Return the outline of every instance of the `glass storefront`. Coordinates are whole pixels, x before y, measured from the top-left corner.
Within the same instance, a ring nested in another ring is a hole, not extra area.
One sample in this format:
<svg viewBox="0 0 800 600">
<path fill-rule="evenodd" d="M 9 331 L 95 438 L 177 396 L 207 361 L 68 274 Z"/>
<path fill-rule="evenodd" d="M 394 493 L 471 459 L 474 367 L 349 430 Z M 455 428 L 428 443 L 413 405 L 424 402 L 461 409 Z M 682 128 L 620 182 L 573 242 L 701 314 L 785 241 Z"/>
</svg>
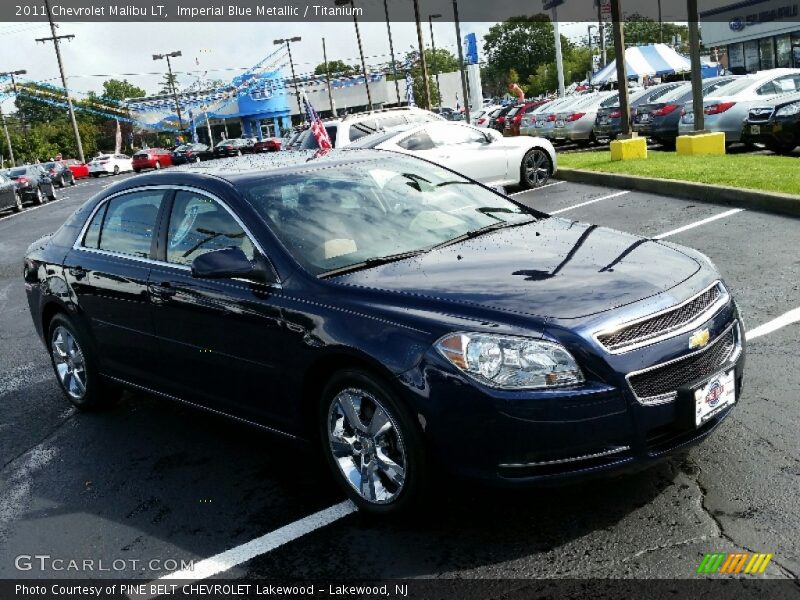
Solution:
<svg viewBox="0 0 800 600">
<path fill-rule="evenodd" d="M 800 31 L 786 34 L 731 44 L 727 45 L 728 69 L 732 72 L 741 74 L 782 67 L 795 68 L 800 68 Z"/>
</svg>

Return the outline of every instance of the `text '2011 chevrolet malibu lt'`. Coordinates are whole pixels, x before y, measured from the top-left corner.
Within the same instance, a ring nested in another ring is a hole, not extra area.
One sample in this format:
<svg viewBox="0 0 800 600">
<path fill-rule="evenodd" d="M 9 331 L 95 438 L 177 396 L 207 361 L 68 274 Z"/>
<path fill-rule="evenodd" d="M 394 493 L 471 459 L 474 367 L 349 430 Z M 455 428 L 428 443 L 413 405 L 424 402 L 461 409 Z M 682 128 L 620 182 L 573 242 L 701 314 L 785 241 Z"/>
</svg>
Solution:
<svg viewBox="0 0 800 600">
<path fill-rule="evenodd" d="M 744 331 L 735 302 L 710 260 L 693 249 L 539 213 L 461 175 L 419 159 L 384 151 L 335 151 L 312 160 L 304 153 L 257 156 L 194 165 L 131 178 L 104 190 L 76 211 L 57 232 L 30 245 L 24 260 L 24 277 L 31 314 L 66 396 L 79 408 L 94 409 L 112 401 L 122 388 L 131 388 L 248 421 L 277 434 L 319 444 L 335 477 L 360 508 L 377 513 L 399 512 L 418 504 L 439 468 L 461 476 L 512 485 L 559 481 L 642 466 L 706 437 L 730 412 L 741 392 L 744 360 Z"/>
</svg>

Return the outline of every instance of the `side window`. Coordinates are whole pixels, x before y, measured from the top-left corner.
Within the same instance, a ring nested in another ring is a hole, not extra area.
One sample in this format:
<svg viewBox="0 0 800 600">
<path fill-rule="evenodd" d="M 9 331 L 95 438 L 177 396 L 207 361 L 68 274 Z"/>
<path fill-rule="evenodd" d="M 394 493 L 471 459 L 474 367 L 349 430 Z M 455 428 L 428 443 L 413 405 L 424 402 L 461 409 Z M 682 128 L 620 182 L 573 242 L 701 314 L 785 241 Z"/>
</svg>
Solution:
<svg viewBox="0 0 800 600">
<path fill-rule="evenodd" d="M 149 257 L 152 240 L 155 234 L 156 221 L 160 205 L 164 194 L 163 190 L 147 190 L 149 191 L 136 192 L 113 198 L 108 202 L 104 219 L 98 242 L 98 249 L 144 258 Z"/>
<path fill-rule="evenodd" d="M 411 151 L 430 150 L 434 148 L 433 142 L 428 134 L 423 129 L 410 135 L 399 142 L 398 146 L 407 150 Z"/>
<path fill-rule="evenodd" d="M 393 114 L 389 115 L 386 115 L 379 118 L 377 123 L 378 129 L 385 129 L 405 124 L 406 122 L 405 118 L 400 114 Z"/>
<path fill-rule="evenodd" d="M 99 249 L 100 233 L 105 215 L 108 205 L 107 201 L 97 210 L 86 232 L 83 242 L 83 246 L 88 248 Z"/>
<path fill-rule="evenodd" d="M 217 202 L 206 196 L 192 192 L 180 191 L 176 194 L 170 217 L 167 240 L 167 262 L 189 266 L 195 258 L 207 252 L 226 248 L 235 247 L 241 248 L 250 260 L 255 259 L 255 248 L 240 225 L 228 211 Z"/>
<path fill-rule="evenodd" d="M 377 125 L 374 119 L 370 119 L 355 123 L 350 126 L 350 130 L 349 135 L 350 141 L 354 141 L 377 131 Z"/>
<path fill-rule="evenodd" d="M 431 128 L 429 132 L 431 139 L 436 146 L 457 145 L 475 143 L 485 143 L 486 139 L 482 133 L 472 128 L 459 126 L 455 127 L 439 127 Z"/>
</svg>

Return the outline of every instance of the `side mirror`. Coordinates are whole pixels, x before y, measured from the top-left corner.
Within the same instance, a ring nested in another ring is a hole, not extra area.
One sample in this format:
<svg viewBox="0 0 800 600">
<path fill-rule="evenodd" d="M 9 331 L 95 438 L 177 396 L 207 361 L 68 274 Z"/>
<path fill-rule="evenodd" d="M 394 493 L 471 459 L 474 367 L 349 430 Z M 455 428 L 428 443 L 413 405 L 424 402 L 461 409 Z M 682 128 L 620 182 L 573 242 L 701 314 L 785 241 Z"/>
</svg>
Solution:
<svg viewBox="0 0 800 600">
<path fill-rule="evenodd" d="M 192 263 L 192 276 L 198 278 L 215 279 L 246 276 L 254 273 L 254 266 L 241 249 L 234 247 L 208 252 L 195 258 Z"/>
</svg>

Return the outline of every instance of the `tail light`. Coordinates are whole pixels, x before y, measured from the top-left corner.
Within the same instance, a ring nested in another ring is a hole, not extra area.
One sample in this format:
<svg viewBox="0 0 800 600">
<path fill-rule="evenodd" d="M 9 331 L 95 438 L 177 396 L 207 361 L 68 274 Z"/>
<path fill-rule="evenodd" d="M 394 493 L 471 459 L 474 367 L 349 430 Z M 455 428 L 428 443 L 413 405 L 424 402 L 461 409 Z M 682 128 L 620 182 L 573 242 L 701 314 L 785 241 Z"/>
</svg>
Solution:
<svg viewBox="0 0 800 600">
<path fill-rule="evenodd" d="M 585 116 L 586 113 L 574 113 L 570 115 L 564 120 L 567 122 L 573 122 L 578 120 Z"/>
<path fill-rule="evenodd" d="M 28 178 L 24 176 L 21 176 L 17 178 L 17 183 L 20 184 L 26 184 L 29 182 Z"/>
<path fill-rule="evenodd" d="M 484 117 L 479 119 L 478 119 L 477 123 L 478 125 L 482 125 L 485 124 L 487 119 Z"/>
<path fill-rule="evenodd" d="M 620 118 L 621 116 L 621 111 L 619 110 L 614 110 L 610 112 L 609 117 L 609 118 L 613 119 Z"/>
<path fill-rule="evenodd" d="M 668 104 L 656 110 L 651 113 L 652 116 L 665 116 L 673 112 L 681 106 L 674 104 Z"/>
<path fill-rule="evenodd" d="M 496 123 L 499 124 L 503 124 L 505 121 L 505 116 L 501 116 L 496 119 Z"/>
<path fill-rule="evenodd" d="M 548 115 L 546 120 L 549 122 L 552 122 L 556 120 L 556 116 L 555 114 L 552 114 Z"/>
<path fill-rule="evenodd" d="M 714 115 L 722 113 L 726 111 L 732 107 L 737 103 L 734 102 L 721 102 L 723 103 L 713 104 L 708 106 L 704 108 L 704 115 Z"/>
</svg>

